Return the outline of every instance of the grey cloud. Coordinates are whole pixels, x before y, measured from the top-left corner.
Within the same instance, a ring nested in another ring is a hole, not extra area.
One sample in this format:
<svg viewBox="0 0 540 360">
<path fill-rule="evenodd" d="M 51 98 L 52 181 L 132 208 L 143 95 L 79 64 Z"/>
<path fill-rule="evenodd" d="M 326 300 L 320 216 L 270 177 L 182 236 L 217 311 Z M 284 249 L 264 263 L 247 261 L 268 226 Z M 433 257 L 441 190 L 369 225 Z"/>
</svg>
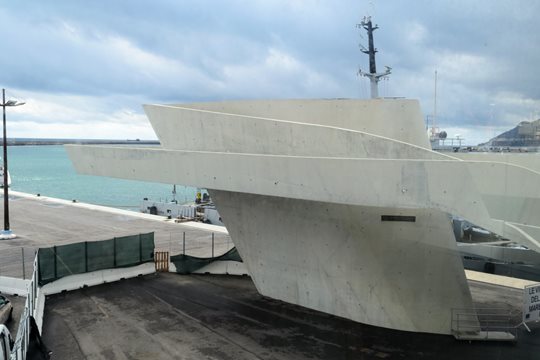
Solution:
<svg viewBox="0 0 540 360">
<path fill-rule="evenodd" d="M 536 67 L 540 60 L 539 39 L 535 17 L 539 12 L 540 4 L 530 2 L 449 0 L 445 1 L 339 1 L 192 1 L 94 1 L 90 2 L 61 0 L 51 3 L 28 1 L 20 4 L 0 3 L 0 30 L 8 40 L 3 45 L 4 56 L 0 57 L 0 68 L 9 70 L 0 74 L 0 81 L 4 86 L 39 93 L 70 94 L 110 100 L 103 111 L 115 112 L 124 100 L 131 109 L 135 102 L 174 102 L 266 97 L 356 97 L 365 93 L 366 81 L 356 78 L 357 68 L 367 69 L 367 57 L 359 52 L 358 42 L 366 43 L 365 35 L 354 26 L 369 12 L 381 28 L 375 32 L 379 67 L 390 65 L 395 71 L 388 83 L 388 95 L 419 98 L 426 114 L 432 113 L 434 69 L 439 69 L 440 117 L 448 126 L 483 125 L 494 121 L 504 125 L 528 114 L 539 106 L 540 90 L 535 81 Z M 293 63 L 293 67 L 268 65 L 271 54 L 281 54 Z M 497 103 L 497 116 L 491 116 L 490 103 Z"/>
</svg>

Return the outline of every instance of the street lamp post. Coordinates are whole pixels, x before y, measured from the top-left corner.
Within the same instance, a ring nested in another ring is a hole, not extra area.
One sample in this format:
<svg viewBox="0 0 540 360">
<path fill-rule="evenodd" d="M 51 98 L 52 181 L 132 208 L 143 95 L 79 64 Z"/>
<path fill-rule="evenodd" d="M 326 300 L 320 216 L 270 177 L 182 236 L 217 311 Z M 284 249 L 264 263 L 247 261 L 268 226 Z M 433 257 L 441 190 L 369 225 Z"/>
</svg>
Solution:
<svg viewBox="0 0 540 360">
<path fill-rule="evenodd" d="M 3 177 L 4 199 L 4 230 L 0 232 L 0 240 L 7 239 L 11 239 L 17 237 L 10 229 L 9 216 L 8 179 L 8 171 L 7 148 L 6 119 L 6 107 L 17 106 L 24 105 L 24 102 L 18 102 L 14 100 L 10 100 L 6 102 L 5 97 L 5 89 L 2 89 L 2 104 L 0 104 L 3 109 Z"/>
</svg>

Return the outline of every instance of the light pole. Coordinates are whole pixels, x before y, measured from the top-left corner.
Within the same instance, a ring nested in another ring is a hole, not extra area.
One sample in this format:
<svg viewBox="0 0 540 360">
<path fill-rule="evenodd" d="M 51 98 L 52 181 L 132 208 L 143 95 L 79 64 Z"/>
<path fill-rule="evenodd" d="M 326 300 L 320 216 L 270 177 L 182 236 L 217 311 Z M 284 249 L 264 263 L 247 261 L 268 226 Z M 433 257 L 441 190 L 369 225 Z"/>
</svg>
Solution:
<svg viewBox="0 0 540 360">
<path fill-rule="evenodd" d="M 4 199 L 4 230 L 0 232 L 0 240 L 9 239 L 15 238 L 16 236 L 10 229 L 9 217 L 8 184 L 8 172 L 7 149 L 6 120 L 6 107 L 18 106 L 26 104 L 23 102 L 18 102 L 14 100 L 10 100 L 6 102 L 5 97 L 5 89 L 2 89 L 2 104 L 0 105 L 3 109 L 3 177 Z"/>
</svg>

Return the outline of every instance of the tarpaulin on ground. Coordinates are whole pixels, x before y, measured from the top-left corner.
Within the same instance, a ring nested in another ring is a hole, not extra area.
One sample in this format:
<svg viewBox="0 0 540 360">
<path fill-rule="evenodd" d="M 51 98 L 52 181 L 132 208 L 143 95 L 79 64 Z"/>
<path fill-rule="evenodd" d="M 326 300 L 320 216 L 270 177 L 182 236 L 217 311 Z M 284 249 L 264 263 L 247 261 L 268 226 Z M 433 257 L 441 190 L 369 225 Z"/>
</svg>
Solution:
<svg viewBox="0 0 540 360">
<path fill-rule="evenodd" d="M 189 274 L 215 261 L 232 261 L 243 262 L 236 248 L 233 248 L 226 253 L 220 256 L 211 258 L 201 258 L 182 254 L 178 255 L 171 256 L 170 260 L 176 267 L 176 272 L 180 274 Z"/>
<path fill-rule="evenodd" d="M 79 274 L 99 270 L 133 266 L 153 261 L 154 245 L 154 232 L 150 233 L 113 238 L 108 240 L 89 242 L 85 242 L 42 248 L 38 249 L 39 286 L 43 285 L 68 275 Z"/>
</svg>

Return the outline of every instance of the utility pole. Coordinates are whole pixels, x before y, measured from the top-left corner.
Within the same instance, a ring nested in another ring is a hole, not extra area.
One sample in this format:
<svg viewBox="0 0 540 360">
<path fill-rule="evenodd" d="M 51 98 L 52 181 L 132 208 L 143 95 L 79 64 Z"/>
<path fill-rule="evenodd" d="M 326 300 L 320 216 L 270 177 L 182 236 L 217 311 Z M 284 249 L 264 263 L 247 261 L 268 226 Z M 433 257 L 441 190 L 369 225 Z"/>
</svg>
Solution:
<svg viewBox="0 0 540 360">
<path fill-rule="evenodd" d="M 433 138 L 435 138 L 437 131 L 436 125 L 437 115 L 437 71 L 435 70 L 434 95 L 434 105 L 432 121 L 431 136 Z"/>
<path fill-rule="evenodd" d="M 357 27 L 362 27 L 367 31 L 368 37 L 368 49 L 366 49 L 361 44 L 361 51 L 364 53 L 369 55 L 369 67 L 370 69 L 369 73 L 366 73 L 361 70 L 357 74 L 368 77 L 370 80 L 371 98 L 378 98 L 378 83 L 382 77 L 387 76 L 391 73 L 391 68 L 386 65 L 386 71 L 383 73 L 377 73 L 376 68 L 375 54 L 377 50 L 374 45 L 373 32 L 378 29 L 378 25 L 373 26 L 372 24 L 371 17 L 364 17 L 363 21 L 359 24 L 357 24 Z"/>
<path fill-rule="evenodd" d="M 4 199 L 4 232 L 7 233 L 10 231 L 9 214 L 9 205 L 8 196 L 9 198 L 8 189 L 9 186 L 8 181 L 8 173 L 7 150 L 7 142 L 6 119 L 6 108 L 5 93 L 5 89 L 2 89 L 2 96 L 3 118 L 3 177 Z"/>
<path fill-rule="evenodd" d="M 1 105 L 3 109 L 3 179 L 4 201 L 4 230 L 0 232 L 0 240 L 11 239 L 15 238 L 17 236 L 10 231 L 9 212 L 9 196 L 8 189 L 9 185 L 8 176 L 7 145 L 6 117 L 6 107 L 8 107 L 24 105 L 24 102 L 21 103 L 14 100 L 10 100 L 6 102 L 5 95 L 5 89 L 2 89 L 2 103 Z"/>
</svg>

